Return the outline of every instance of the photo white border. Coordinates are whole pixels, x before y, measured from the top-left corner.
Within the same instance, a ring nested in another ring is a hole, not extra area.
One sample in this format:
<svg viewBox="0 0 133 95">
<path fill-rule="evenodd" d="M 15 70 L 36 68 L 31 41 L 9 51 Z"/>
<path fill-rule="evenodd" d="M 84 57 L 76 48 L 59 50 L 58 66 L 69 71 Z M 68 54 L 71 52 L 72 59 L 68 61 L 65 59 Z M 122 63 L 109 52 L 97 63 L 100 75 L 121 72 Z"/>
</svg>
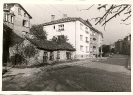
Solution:
<svg viewBox="0 0 133 95">
<path fill-rule="evenodd" d="M 0 58 L 1 63 L 0 70 L 1 68 L 0 72 L 1 76 L 2 76 L 2 54 L 3 50 L 2 52 L 3 38 L 3 3 L 19 3 L 32 4 L 36 4 L 34 3 L 39 4 L 121 4 L 119 3 L 124 4 L 133 4 L 133 1 L 131 0 L 0 0 L 0 15 L 1 13 L 0 18 L 1 18 L 0 21 L 1 22 L 0 25 L 1 28 L 0 29 L 2 29 L 0 33 L 0 53 L 1 51 Z M 133 91 L 132 80 L 131 82 L 131 92 L 79 92 L 81 91 L 75 92 L 57 92 L 41 91 L 40 92 L 34 91 L 2 91 L 2 77 L 0 79 L 1 81 L 0 86 L 1 90 L 0 88 L 0 94 L 25 94 L 42 95 L 71 95 L 69 94 L 74 95 L 86 95 L 90 94 L 97 95 L 110 95 L 114 94 L 123 95 L 133 95 L 132 91 Z M 133 44 L 133 40 L 131 36 L 131 55 L 133 54 L 132 46 Z M 131 75 L 132 75 L 132 69 L 133 71 L 132 64 L 131 66 Z M 132 26 L 133 20 L 131 17 L 131 26 Z M 131 56 L 131 63 L 132 63 L 132 60 L 133 56 Z M 132 33 L 132 28 L 131 29 L 131 35 Z M 131 80 L 133 79 L 132 76 L 131 77 Z M 132 9 L 133 11 L 133 6 Z M 133 14 L 133 12 L 131 13 Z M 133 15 L 131 16 L 133 17 Z"/>
</svg>

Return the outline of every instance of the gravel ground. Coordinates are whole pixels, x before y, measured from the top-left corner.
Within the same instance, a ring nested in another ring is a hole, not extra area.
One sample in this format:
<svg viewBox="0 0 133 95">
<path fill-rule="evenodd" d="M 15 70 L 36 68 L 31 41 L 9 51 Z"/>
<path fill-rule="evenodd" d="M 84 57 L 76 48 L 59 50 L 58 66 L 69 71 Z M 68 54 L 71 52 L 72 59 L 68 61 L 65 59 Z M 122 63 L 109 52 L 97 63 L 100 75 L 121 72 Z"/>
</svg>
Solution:
<svg viewBox="0 0 133 95">
<path fill-rule="evenodd" d="M 43 69 L 43 67 L 40 68 L 40 72 L 38 69 L 38 72 L 30 74 L 31 75 L 21 73 L 14 75 L 7 76 L 2 79 L 2 90 L 5 91 L 79 91 L 98 92 L 130 92 L 131 90 L 131 71 L 126 68 L 125 67 L 126 58 L 123 56 L 118 55 L 114 55 L 114 57 L 94 62 L 88 61 L 88 60 L 76 62 L 74 64 L 76 65 L 71 65 L 70 67 L 70 63 L 66 64 L 69 65 L 67 68 L 62 68 L 64 69 L 59 68 L 47 70 Z"/>
</svg>

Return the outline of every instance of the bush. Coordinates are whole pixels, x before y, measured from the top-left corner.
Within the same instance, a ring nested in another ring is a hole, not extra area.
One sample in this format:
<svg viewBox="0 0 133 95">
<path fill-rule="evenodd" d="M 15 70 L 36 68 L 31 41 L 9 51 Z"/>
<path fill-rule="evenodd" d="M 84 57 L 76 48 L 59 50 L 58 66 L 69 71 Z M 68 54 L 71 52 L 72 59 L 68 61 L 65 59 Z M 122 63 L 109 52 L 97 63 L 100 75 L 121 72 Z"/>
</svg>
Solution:
<svg viewBox="0 0 133 95">
<path fill-rule="evenodd" d="M 30 57 L 34 57 L 37 52 L 34 46 L 26 46 L 24 49 L 24 55 L 30 58 Z"/>
<path fill-rule="evenodd" d="M 19 54 L 15 54 L 13 57 L 12 55 L 10 60 L 12 63 L 12 65 L 15 65 L 22 64 L 25 60 L 23 56 Z"/>
</svg>

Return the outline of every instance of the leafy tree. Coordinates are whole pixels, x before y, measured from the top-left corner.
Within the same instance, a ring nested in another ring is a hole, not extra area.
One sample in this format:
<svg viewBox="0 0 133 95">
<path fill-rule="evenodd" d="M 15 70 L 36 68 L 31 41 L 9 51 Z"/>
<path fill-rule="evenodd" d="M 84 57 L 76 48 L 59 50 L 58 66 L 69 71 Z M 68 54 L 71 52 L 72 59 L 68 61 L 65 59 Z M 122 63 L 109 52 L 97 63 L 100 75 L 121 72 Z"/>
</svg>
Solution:
<svg viewBox="0 0 133 95">
<path fill-rule="evenodd" d="M 53 35 L 52 41 L 59 43 L 63 43 L 68 41 L 68 37 L 64 35 L 60 35 L 56 37 L 54 36 Z"/>
<path fill-rule="evenodd" d="M 111 53 L 114 53 L 115 51 L 115 49 L 113 47 L 111 50 Z"/>
<path fill-rule="evenodd" d="M 29 57 L 34 57 L 37 52 L 34 46 L 30 45 L 29 45 L 25 47 L 24 46 L 24 51 L 23 51 L 25 56 L 31 58 Z"/>
<path fill-rule="evenodd" d="M 3 24 L 3 63 L 6 63 L 9 57 L 9 47 L 11 43 L 11 35 L 12 29 L 7 26 L 8 25 Z"/>
<path fill-rule="evenodd" d="M 37 39 L 42 40 L 46 40 L 47 39 L 47 35 L 46 31 L 43 30 L 43 25 L 41 24 L 37 24 L 39 25 L 32 25 L 32 27 L 30 29 L 30 33 L 34 35 Z"/>
<path fill-rule="evenodd" d="M 103 55 L 104 57 L 105 54 L 110 52 L 110 46 L 108 45 L 102 45 L 102 49 Z M 101 46 L 99 49 L 99 53 L 101 50 Z"/>
</svg>

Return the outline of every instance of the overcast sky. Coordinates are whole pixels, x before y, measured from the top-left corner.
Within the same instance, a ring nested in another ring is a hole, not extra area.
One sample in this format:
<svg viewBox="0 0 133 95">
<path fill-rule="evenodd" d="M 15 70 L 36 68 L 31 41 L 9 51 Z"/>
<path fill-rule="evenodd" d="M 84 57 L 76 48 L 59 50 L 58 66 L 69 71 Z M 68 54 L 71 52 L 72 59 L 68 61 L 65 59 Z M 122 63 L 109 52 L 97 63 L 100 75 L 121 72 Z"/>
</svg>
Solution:
<svg viewBox="0 0 133 95">
<path fill-rule="evenodd" d="M 93 4 L 77 4 L 79 5 L 73 4 L 21 4 L 28 12 L 32 17 L 31 22 L 31 24 L 41 24 L 46 22 L 50 22 L 51 20 L 51 15 L 55 15 L 55 19 L 61 19 L 63 16 L 63 14 L 67 14 L 67 17 L 80 17 L 85 20 L 93 18 L 100 16 L 102 16 L 104 14 L 104 10 L 97 10 L 97 5 L 95 5 L 89 10 L 77 11 L 82 9 L 86 9 L 88 8 Z M 123 22 L 120 20 L 125 18 L 125 15 L 120 15 L 122 16 L 119 16 L 114 19 L 112 19 L 108 24 L 107 22 L 106 31 L 104 31 L 104 27 L 103 27 L 100 25 L 95 25 L 96 22 L 94 20 L 90 21 L 94 27 L 102 32 L 104 36 L 104 44 L 108 44 L 113 43 L 119 39 L 123 39 L 124 37 L 128 35 L 128 33 L 131 33 L 131 25 L 129 25 L 119 24 Z M 131 23 L 131 19 L 130 19 L 125 22 L 127 23 Z M 77 9 L 78 7 L 78 10 Z"/>
</svg>

